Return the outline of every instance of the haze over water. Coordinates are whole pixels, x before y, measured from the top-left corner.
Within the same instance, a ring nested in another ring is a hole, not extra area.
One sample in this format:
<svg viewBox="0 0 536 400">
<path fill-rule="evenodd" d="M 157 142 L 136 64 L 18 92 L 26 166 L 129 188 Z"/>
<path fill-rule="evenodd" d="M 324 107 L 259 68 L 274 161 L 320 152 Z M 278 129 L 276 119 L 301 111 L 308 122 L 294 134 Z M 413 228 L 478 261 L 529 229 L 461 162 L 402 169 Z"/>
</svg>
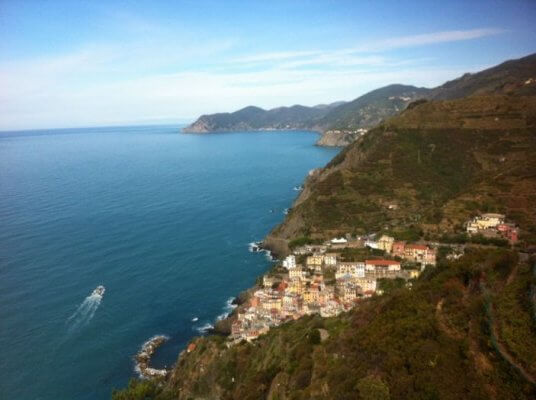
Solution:
<svg viewBox="0 0 536 400">
<path fill-rule="evenodd" d="M 262 238 L 284 217 L 283 212 L 297 195 L 292 187 L 301 184 L 309 169 L 324 166 L 338 151 L 312 146 L 318 136 L 307 132 L 182 135 L 175 126 L 157 126 L 0 133 L 0 350 L 0 399 L 108 399 L 113 387 L 121 388 L 135 375 L 133 357 L 144 341 L 156 334 L 166 334 L 172 339 L 156 354 L 155 365 L 170 365 L 190 338 L 224 312 L 226 301 L 251 285 L 271 264 L 263 254 L 248 252 L 248 243 Z M 99 285 L 105 285 L 106 291 L 102 299 L 91 293 Z"/>
</svg>

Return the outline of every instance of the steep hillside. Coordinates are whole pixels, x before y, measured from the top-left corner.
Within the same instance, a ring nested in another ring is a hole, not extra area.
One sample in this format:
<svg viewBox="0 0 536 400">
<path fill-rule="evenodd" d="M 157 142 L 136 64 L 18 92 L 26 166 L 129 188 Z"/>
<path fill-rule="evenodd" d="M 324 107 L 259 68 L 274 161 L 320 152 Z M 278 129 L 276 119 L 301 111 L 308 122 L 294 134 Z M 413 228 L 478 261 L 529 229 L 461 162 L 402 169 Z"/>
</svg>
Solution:
<svg viewBox="0 0 536 400">
<path fill-rule="evenodd" d="M 183 132 L 190 133 L 198 133 L 222 131 L 276 130 L 285 129 L 311 129 L 315 126 L 316 122 L 329 112 L 333 108 L 338 106 L 342 103 L 339 102 L 332 105 L 321 105 L 314 107 L 308 107 L 297 105 L 290 107 L 281 107 L 268 110 L 264 110 L 258 107 L 250 106 L 232 113 L 224 113 L 201 116 L 198 120 L 189 126 L 183 129 Z"/>
<path fill-rule="evenodd" d="M 491 68 L 472 74 L 466 74 L 461 77 L 446 83 L 434 89 L 430 92 L 429 98 L 439 100 L 460 98 L 472 95 L 497 94 L 536 95 L 536 85 L 530 83 L 536 80 L 536 53 L 525 57 L 514 60 L 510 60 Z"/>
<path fill-rule="evenodd" d="M 345 129 L 368 128 L 374 127 L 384 119 L 392 116 L 405 109 L 408 104 L 417 99 L 426 97 L 430 91 L 430 89 L 398 84 L 394 84 L 374 90 L 354 100 L 333 109 L 324 117 L 319 122 L 319 124 L 329 129 Z"/>
<path fill-rule="evenodd" d="M 505 250 L 485 250 L 473 248 L 460 261 L 450 262 L 442 261 L 436 269 L 427 271 L 411 288 L 394 289 L 385 295 L 361 302 L 359 307 L 336 318 L 307 317 L 275 328 L 252 343 L 244 342 L 228 348 L 223 337 L 212 336 L 194 339 L 195 349 L 182 354 L 170 376 L 165 381 L 133 381 L 128 389 L 115 393 L 114 400 L 157 399 L 202 399 L 279 400 L 319 399 L 327 400 L 432 399 L 464 399 L 521 400 L 534 398 L 536 386 L 531 382 L 536 378 L 536 322 L 533 318 L 528 288 L 536 283 L 529 264 L 519 259 L 516 253 Z"/>
<path fill-rule="evenodd" d="M 464 221 L 477 212 L 502 211 L 520 223 L 525 240 L 536 240 L 536 109 L 536 97 L 495 95 L 497 96 L 478 96 L 457 100 L 422 103 L 385 122 L 345 149 L 322 170 L 312 174 L 307 180 L 303 191 L 283 224 L 275 228 L 265 243 L 281 254 L 288 252 L 286 244 L 289 239 L 298 237 L 327 238 L 346 233 L 365 233 L 384 230 L 401 239 L 416 239 L 422 236 L 437 238 L 447 233 L 459 232 Z"/>
<path fill-rule="evenodd" d="M 324 133 L 317 143 L 321 145 L 333 145 L 346 146 L 360 136 L 354 131 L 358 128 L 368 128 L 376 125 L 386 118 L 393 116 L 405 109 L 410 102 L 418 99 L 447 100 L 476 95 L 503 94 L 509 94 L 525 96 L 530 95 L 536 95 L 536 54 L 515 60 L 510 60 L 492 68 L 473 74 L 468 73 L 458 78 L 433 89 L 419 88 L 401 85 L 391 85 L 368 93 L 353 101 L 334 109 L 319 121 L 318 125 L 323 128 Z"/>
</svg>

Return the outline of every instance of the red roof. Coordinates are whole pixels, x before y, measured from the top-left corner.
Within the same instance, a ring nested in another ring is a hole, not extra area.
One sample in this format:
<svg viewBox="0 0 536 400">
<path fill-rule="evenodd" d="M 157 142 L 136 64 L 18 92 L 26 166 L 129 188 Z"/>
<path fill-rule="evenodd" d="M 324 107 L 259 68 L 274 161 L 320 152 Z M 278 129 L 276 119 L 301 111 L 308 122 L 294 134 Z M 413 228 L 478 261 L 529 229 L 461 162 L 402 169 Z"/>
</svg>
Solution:
<svg viewBox="0 0 536 400">
<path fill-rule="evenodd" d="M 400 265 L 400 262 L 392 260 L 388 260 L 381 259 L 377 260 L 366 260 L 365 263 L 371 265 L 387 266 L 390 265 Z"/>
<path fill-rule="evenodd" d="M 406 248 L 420 250 L 427 250 L 428 248 L 428 246 L 424 245 L 412 244 L 410 244 L 406 246 Z"/>
<path fill-rule="evenodd" d="M 196 344 L 194 343 L 190 343 L 187 348 L 187 352 L 190 352 L 195 350 L 196 348 Z"/>
</svg>

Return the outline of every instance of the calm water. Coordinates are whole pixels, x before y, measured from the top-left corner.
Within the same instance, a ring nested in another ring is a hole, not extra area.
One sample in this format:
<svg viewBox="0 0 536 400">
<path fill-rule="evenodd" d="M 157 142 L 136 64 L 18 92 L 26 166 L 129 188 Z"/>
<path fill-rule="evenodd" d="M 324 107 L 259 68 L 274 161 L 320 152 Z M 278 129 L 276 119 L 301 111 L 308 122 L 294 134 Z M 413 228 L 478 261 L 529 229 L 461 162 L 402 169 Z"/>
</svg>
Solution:
<svg viewBox="0 0 536 400">
<path fill-rule="evenodd" d="M 260 239 L 284 217 L 283 212 L 297 194 L 292 188 L 301 182 L 310 169 L 324 165 L 335 155 L 336 150 L 313 147 L 316 135 L 304 132 L 282 133 L 242 133 L 199 135 L 178 135 L 176 127 L 163 126 L 0 133 L 0 350 L 0 399 L 108 399 L 113 387 L 123 387 L 135 375 L 133 357 L 144 341 L 156 334 L 167 334 L 171 339 L 157 354 L 156 365 L 171 364 L 187 342 L 198 330 L 224 312 L 226 300 L 249 286 L 270 264 L 263 254 L 248 252 L 248 243 Z M 87 298 L 95 287 L 102 284 L 107 288 L 101 303 Z"/>
</svg>

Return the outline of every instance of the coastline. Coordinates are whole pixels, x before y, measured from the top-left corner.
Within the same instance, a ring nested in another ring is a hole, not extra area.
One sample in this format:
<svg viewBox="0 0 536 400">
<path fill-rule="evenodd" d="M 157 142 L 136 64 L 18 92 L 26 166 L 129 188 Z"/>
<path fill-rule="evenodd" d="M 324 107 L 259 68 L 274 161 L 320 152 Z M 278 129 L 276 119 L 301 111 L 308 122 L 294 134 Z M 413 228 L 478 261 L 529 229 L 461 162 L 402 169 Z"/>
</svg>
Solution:
<svg viewBox="0 0 536 400">
<path fill-rule="evenodd" d="M 180 133 L 189 134 L 206 134 L 229 133 L 245 133 L 268 132 L 307 132 L 314 133 L 322 135 L 324 131 L 318 128 L 266 128 L 254 128 L 232 129 L 201 130 L 193 129 L 189 129 L 188 127 L 180 128 Z"/>
<path fill-rule="evenodd" d="M 148 379 L 158 376 L 167 376 L 184 355 L 189 353 L 188 349 L 202 337 L 213 335 L 228 339 L 232 334 L 232 324 L 238 320 L 238 314 L 246 311 L 249 302 L 254 296 L 255 292 L 263 288 L 262 277 L 274 271 L 276 264 L 274 263 L 257 276 L 253 285 L 227 300 L 223 313 L 215 317 L 212 321 L 197 329 L 198 334 L 192 335 L 183 349 L 179 353 L 174 363 L 154 375 L 140 374 L 141 378 Z M 291 253 L 287 239 L 276 235 L 277 229 L 296 215 L 288 211 L 280 221 L 276 222 L 265 236 L 263 240 L 249 244 L 249 252 L 263 252 L 270 261 L 282 260 Z M 301 184 L 294 187 L 298 193 L 287 210 L 291 211 L 305 199 L 310 193 L 309 188 L 311 181 L 315 180 L 319 173 L 326 165 L 311 169 L 302 179 Z M 313 133 L 320 136 L 313 146 L 326 147 L 339 147 L 337 146 L 318 146 L 318 142 L 322 137 L 322 132 L 318 130 L 286 129 L 258 129 L 244 132 L 232 131 L 183 132 L 186 134 L 190 133 L 197 134 L 267 132 L 285 133 L 302 132 Z M 149 366 L 152 356 L 164 342 L 157 345 L 146 361 Z"/>
<path fill-rule="evenodd" d="M 354 138 L 350 135 L 346 133 L 342 135 L 338 134 L 333 135 L 331 130 L 326 130 L 319 127 L 305 128 L 262 128 L 240 129 L 239 130 L 233 129 L 220 129 L 214 130 L 202 129 L 190 129 L 188 126 L 180 129 L 180 133 L 185 134 L 198 134 L 202 135 L 207 134 L 242 133 L 262 133 L 267 132 L 282 133 L 286 132 L 290 133 L 295 132 L 306 132 L 318 134 L 319 138 L 315 141 L 314 145 L 321 147 L 343 147 L 353 142 Z"/>
<path fill-rule="evenodd" d="M 263 287 L 259 283 L 260 279 L 275 268 L 275 262 L 269 268 L 256 278 L 255 284 L 239 293 L 226 301 L 226 311 L 215 318 L 215 320 L 198 330 L 199 334 L 193 336 L 189 339 L 186 347 L 180 351 L 175 362 L 171 366 L 161 369 L 157 369 L 150 367 L 151 359 L 155 352 L 166 342 L 171 338 L 165 335 L 155 335 L 142 344 L 139 352 L 134 356 L 135 364 L 135 371 L 141 379 L 150 379 L 158 377 L 166 377 L 180 360 L 183 355 L 190 353 L 194 349 L 199 338 L 209 335 L 221 336 L 227 338 L 231 335 L 232 324 L 236 321 L 239 312 L 243 312 L 256 291 Z M 285 239 L 272 237 L 272 234 L 276 228 L 284 222 L 289 216 L 287 214 L 284 219 L 270 231 L 262 241 L 250 243 L 248 252 L 264 252 L 267 257 L 272 261 L 282 259 L 291 252 Z M 292 207 L 297 203 L 301 196 L 302 192 L 293 200 Z M 307 183 L 308 177 L 303 180 L 302 188 Z M 255 251 L 252 247 L 256 247 Z"/>
</svg>

